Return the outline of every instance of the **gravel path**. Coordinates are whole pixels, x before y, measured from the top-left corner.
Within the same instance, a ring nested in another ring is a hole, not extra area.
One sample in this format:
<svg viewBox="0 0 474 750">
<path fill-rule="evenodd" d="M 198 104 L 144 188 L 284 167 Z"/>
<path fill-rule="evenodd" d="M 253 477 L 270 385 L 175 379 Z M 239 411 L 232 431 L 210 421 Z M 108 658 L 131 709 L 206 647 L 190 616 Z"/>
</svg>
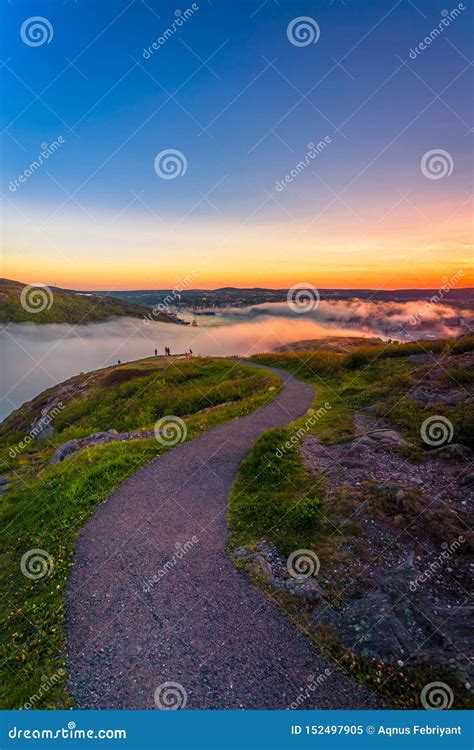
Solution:
<svg viewBox="0 0 474 750">
<path fill-rule="evenodd" d="M 377 702 L 354 681 L 333 669 L 308 638 L 242 574 L 238 573 L 225 552 L 227 499 L 241 460 L 264 430 L 285 425 L 305 413 L 312 403 L 313 389 L 280 370 L 272 369 L 286 381 L 282 392 L 270 403 L 252 414 L 218 427 L 189 442 L 179 445 L 147 465 L 119 486 L 88 522 L 77 542 L 67 594 L 68 665 L 69 687 L 79 709 L 154 709 L 155 690 L 168 681 L 183 686 L 171 689 L 186 697 L 186 709 L 285 709 L 307 690 L 308 694 L 300 708 L 374 708 Z M 162 688 L 155 695 L 165 703 L 171 695 Z M 324 678 L 316 689 L 306 689 L 319 674 Z M 180 543 L 182 558 L 175 557 Z"/>
</svg>

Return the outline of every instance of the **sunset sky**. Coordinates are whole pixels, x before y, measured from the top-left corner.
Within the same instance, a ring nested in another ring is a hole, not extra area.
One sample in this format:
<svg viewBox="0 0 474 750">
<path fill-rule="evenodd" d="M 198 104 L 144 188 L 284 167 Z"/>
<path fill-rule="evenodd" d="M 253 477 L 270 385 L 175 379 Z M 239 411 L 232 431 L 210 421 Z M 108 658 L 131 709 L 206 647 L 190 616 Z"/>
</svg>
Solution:
<svg viewBox="0 0 474 750">
<path fill-rule="evenodd" d="M 151 55 L 142 54 L 176 21 L 176 3 L 149 0 L 68 1 L 64 2 L 20 2 L 4 6 L 2 85 L 4 89 L 2 203 L 4 228 L 2 277 L 80 289 L 172 288 L 192 273 L 194 288 L 212 288 L 224 285 L 286 287 L 306 281 L 318 287 L 439 288 L 443 279 L 463 270 L 462 286 L 473 286 L 470 196 L 472 192 L 472 69 L 469 65 L 472 7 L 469 1 L 420 54 L 411 53 L 457 4 L 432 1 L 284 0 L 200 0 L 186 21 Z M 19 32 L 25 19 L 40 15 L 48 20 L 53 31 L 50 42 L 30 47 Z M 187 165 L 184 175 L 163 180 L 154 169 L 155 156 L 168 149 L 180 151 Z M 287 31 L 290 21 L 303 15 L 316 21 L 319 41 L 301 47 L 290 42 Z M 420 167 L 425 153 L 441 150 L 448 174 L 434 180 Z M 308 156 L 308 144 L 325 140 L 327 145 L 282 190 L 281 183 Z M 45 146 L 59 140 L 59 147 L 29 177 L 18 181 Z M 181 13 L 193 5 L 186 0 Z"/>
</svg>

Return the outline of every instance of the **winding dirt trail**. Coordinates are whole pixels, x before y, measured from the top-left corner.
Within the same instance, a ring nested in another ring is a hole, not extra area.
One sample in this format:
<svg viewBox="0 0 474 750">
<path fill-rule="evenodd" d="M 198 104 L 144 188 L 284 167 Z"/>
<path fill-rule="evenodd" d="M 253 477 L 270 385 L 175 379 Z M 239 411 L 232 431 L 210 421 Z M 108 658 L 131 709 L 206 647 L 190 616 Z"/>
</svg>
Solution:
<svg viewBox="0 0 474 750">
<path fill-rule="evenodd" d="M 284 387 L 275 400 L 251 414 L 213 429 L 195 439 L 172 449 L 128 478 L 97 510 L 78 538 L 67 593 L 67 611 L 69 688 L 79 709 L 155 709 L 155 689 L 167 682 L 179 683 L 188 709 L 275 709 L 288 707 L 307 687 L 313 677 L 323 674 L 325 679 L 302 703 L 300 708 L 376 708 L 376 701 L 360 684 L 334 670 L 306 636 L 242 574 L 238 572 L 225 553 L 227 498 L 241 461 L 253 443 L 267 429 L 283 426 L 305 413 L 314 399 L 312 388 L 280 370 L 268 368 L 284 379 Z M 193 547 L 146 592 L 144 586 L 174 555 L 177 543 Z M 156 694 L 166 702 L 166 689 Z"/>
</svg>

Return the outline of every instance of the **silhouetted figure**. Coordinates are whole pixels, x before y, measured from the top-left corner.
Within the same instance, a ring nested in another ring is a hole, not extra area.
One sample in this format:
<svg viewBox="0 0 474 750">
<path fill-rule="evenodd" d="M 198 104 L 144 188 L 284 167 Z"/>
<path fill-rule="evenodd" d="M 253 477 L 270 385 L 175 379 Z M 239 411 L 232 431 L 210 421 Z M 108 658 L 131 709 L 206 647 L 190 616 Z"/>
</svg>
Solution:
<svg viewBox="0 0 474 750">
<path fill-rule="evenodd" d="M 154 351 L 154 355 L 156 356 L 158 355 L 158 351 L 156 348 Z"/>
<path fill-rule="evenodd" d="M 193 356 L 193 352 L 190 348 L 189 353 L 190 354 L 188 355 Z"/>
<path fill-rule="evenodd" d="M 119 366 L 121 364 L 121 360 L 119 359 L 117 363 L 118 363 Z"/>
</svg>

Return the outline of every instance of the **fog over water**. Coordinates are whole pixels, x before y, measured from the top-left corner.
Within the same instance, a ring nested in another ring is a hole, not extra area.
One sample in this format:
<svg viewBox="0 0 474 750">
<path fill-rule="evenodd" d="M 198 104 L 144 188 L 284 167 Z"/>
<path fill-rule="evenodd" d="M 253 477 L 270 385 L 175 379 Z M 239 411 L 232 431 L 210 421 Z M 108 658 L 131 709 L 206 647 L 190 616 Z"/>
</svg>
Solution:
<svg viewBox="0 0 474 750">
<path fill-rule="evenodd" d="M 271 349 L 289 342 L 332 335 L 376 336 L 404 340 L 429 336 L 454 336 L 462 332 L 457 323 L 457 312 L 445 305 L 430 305 L 415 327 L 412 319 L 420 313 L 424 303 L 369 302 L 358 300 L 338 301 L 321 301 L 318 308 L 306 313 L 294 313 L 285 303 L 269 303 L 252 307 L 221 310 L 214 316 L 195 316 L 199 326 L 183 326 L 129 318 L 114 319 L 106 322 L 77 326 L 61 325 L 8 324 L 0 332 L 0 339 L 4 360 L 1 376 L 0 419 L 45 389 L 76 374 L 123 362 L 154 355 L 155 347 L 163 355 L 165 346 L 169 346 L 173 354 L 192 349 L 195 355 L 225 356 L 235 354 L 246 356 Z M 193 314 L 179 312 L 184 319 L 194 320 Z M 443 323 L 448 318 L 450 325 Z"/>
</svg>

